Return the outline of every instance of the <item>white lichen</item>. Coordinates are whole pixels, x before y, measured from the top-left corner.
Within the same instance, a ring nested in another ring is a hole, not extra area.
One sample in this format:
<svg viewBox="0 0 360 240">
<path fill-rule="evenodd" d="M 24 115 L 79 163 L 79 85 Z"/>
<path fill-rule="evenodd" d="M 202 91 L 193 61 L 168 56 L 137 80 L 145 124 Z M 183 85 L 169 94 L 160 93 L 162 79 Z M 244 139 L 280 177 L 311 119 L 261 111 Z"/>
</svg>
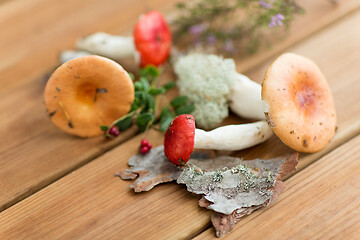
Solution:
<svg viewBox="0 0 360 240">
<path fill-rule="evenodd" d="M 231 59 L 224 59 L 218 56 L 194 53 L 179 58 L 173 66 L 178 77 L 178 82 L 177 82 L 181 95 L 186 95 L 195 106 L 195 111 L 192 113 L 196 120 L 197 125 L 202 128 L 209 129 L 218 125 L 223 119 L 227 117 L 229 113 L 227 99 L 227 95 L 228 95 L 236 77 L 235 62 Z"/>
</svg>

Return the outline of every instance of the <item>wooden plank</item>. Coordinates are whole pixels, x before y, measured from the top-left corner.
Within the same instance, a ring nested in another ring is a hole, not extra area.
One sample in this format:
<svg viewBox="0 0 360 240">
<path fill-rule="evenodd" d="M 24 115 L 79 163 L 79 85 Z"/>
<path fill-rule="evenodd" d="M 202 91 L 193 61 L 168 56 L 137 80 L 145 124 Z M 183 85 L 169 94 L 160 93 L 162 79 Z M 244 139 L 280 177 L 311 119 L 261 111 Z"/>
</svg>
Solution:
<svg viewBox="0 0 360 240">
<path fill-rule="evenodd" d="M 144 1 L 118 1 L 108 0 L 105 5 L 103 1 L 94 0 L 86 1 L 52 1 L 36 0 L 29 1 L 21 0 L 13 0 L 0 5 L 0 71 L 0 110 L 1 123 L 0 134 L 7 137 L 0 140 L 0 183 L 0 211 L 13 204 L 66 174 L 135 134 L 135 129 L 130 130 L 115 141 L 107 143 L 100 138 L 90 139 L 79 139 L 68 136 L 60 132 L 50 123 L 46 116 L 42 98 L 42 93 L 45 79 L 39 77 L 57 64 L 57 55 L 61 49 L 72 47 L 76 38 L 91 32 L 101 30 L 116 33 L 127 32 L 136 20 L 140 13 L 153 9 L 159 9 L 165 12 L 172 8 L 174 1 L 152 0 Z M 357 1 L 348 1 L 335 9 L 332 5 L 324 1 L 320 4 L 308 0 L 303 2 L 308 14 L 299 18 L 295 25 L 314 18 L 315 11 L 320 11 L 328 20 L 317 26 L 319 28 L 357 7 Z M 304 37 L 311 32 L 299 31 L 290 36 L 292 42 Z M 237 118 L 231 118 L 225 122 L 240 122 Z M 285 41 L 283 46 L 280 42 L 278 48 L 286 47 L 289 42 Z M 262 55 L 255 55 L 258 62 L 263 60 Z M 293 37 L 299 34 L 298 38 Z"/>
<path fill-rule="evenodd" d="M 1 92 L 8 87 L 15 86 L 24 82 L 37 80 L 41 76 L 50 71 L 58 65 L 58 56 L 61 50 L 74 48 L 75 39 L 97 31 L 103 31 L 118 34 L 131 34 L 132 28 L 141 14 L 154 9 L 161 11 L 169 11 L 178 0 L 165 1 L 163 0 L 132 1 L 134 0 L 108 0 L 104 1 L 98 0 L 79 0 L 75 1 L 69 0 L 64 1 L 48 0 L 18 0 L 6 2 L 0 6 L 0 84 L 2 87 Z"/>
<path fill-rule="evenodd" d="M 259 62 L 259 58 L 264 61 L 267 59 L 279 54 L 285 49 L 313 34 L 325 27 L 330 25 L 341 18 L 349 15 L 360 7 L 360 1 L 339 1 L 339 4 L 329 4 L 329 1 L 321 1 L 304 0 L 300 1 L 296 1 L 305 9 L 305 15 L 302 17 L 298 17 L 293 23 L 285 39 L 279 39 L 280 44 L 273 44 L 268 51 L 261 51 L 251 56 L 244 58 L 240 58 L 237 62 L 238 71 L 246 71 L 257 66 Z"/>
<path fill-rule="evenodd" d="M 101 137 L 89 139 L 82 139 L 66 135 L 52 125 L 47 116 L 43 101 L 43 92 L 47 76 L 30 82 L 31 74 L 43 74 L 44 68 L 48 68 L 58 60 L 54 59 L 53 63 L 47 63 L 48 56 L 44 58 L 35 54 L 52 52 L 55 56 L 61 48 L 78 36 L 77 30 L 86 31 L 92 31 L 111 28 L 115 29 L 115 23 L 128 22 L 119 27 L 120 31 L 124 31 L 135 22 L 139 14 L 154 7 L 159 7 L 160 1 L 150 1 L 144 5 L 138 1 L 132 4 L 127 1 L 109 1 L 109 6 L 98 11 L 97 10 L 103 1 L 86 1 L 86 6 L 81 8 L 85 1 L 70 1 L 61 3 L 41 0 L 25 1 L 18 0 L 9 2 L 0 6 L 0 26 L 5 23 L 13 27 L 1 28 L 5 31 L 0 31 L 0 45 L 4 51 L 0 54 L 0 67 L 13 61 L 5 56 L 15 56 L 14 74 L 8 75 L 6 79 L 2 78 L 0 99 L 0 133 L 3 137 L 0 141 L 0 211 L 11 205 L 89 161 L 134 135 L 137 131 L 135 127 L 127 131 L 113 141 L 106 141 Z M 30 65 L 19 67 L 28 52 L 35 51 Z M 76 20 L 75 16 L 84 19 L 75 26 L 66 27 L 71 19 Z M 33 13 L 37 13 L 27 21 L 21 20 L 20 16 Z M 121 15 L 116 13 L 127 7 L 129 11 Z M 66 36 L 64 41 L 56 35 L 61 33 Z M 168 9 L 170 1 L 159 9 Z M 99 22 L 94 25 L 91 21 L 99 21 L 103 17 L 102 26 Z M 6 84 L 16 84 L 16 87 L 8 88 Z M 18 41 L 22 41 L 23 46 L 16 47 Z M 112 17 L 106 18 L 105 14 L 111 14 Z M 26 76 L 28 70 L 33 72 L 28 76 Z M 56 37 L 61 40 L 56 41 L 51 38 Z M 38 48 L 37 44 L 42 45 L 46 41 L 45 45 Z M 110 8 L 114 2 L 114 9 Z M 17 51 L 12 51 L 13 47 Z"/>
<path fill-rule="evenodd" d="M 76 39 L 87 34 L 97 31 L 103 31 L 117 34 L 127 32 L 131 32 L 131 28 L 137 19 L 138 15 L 150 10 L 155 9 L 165 12 L 173 8 L 173 3 L 181 0 L 166 1 L 162 0 L 133 1 L 129 0 L 108 0 L 104 1 L 96 0 L 59 1 L 51 0 L 18 0 L 6 2 L 0 6 L 0 78 L 1 92 L 9 87 L 14 87 L 26 81 L 35 81 L 47 72 L 51 71 L 58 63 L 57 57 L 60 51 L 68 48 L 72 48 Z M 360 7 L 360 2 L 356 0 L 343 1 L 336 6 L 325 1 L 303 0 L 300 4 L 306 9 L 306 15 L 300 16 L 294 21 L 293 26 L 286 38 L 278 44 L 274 44 L 270 51 L 262 51 L 252 56 L 240 56 L 239 61 L 239 70 L 245 71 L 293 44 L 355 10 Z"/>
<path fill-rule="evenodd" d="M 286 181 L 287 188 L 277 201 L 270 207 L 263 209 L 257 211 L 251 215 L 245 217 L 235 226 L 234 230 L 222 239 L 237 239 L 241 236 L 242 239 L 358 239 L 360 232 L 360 143 L 360 136 L 351 140 L 316 162 L 304 171 L 302 171 Z M 196 240 L 205 239 L 213 239 L 215 235 L 214 229 L 209 229 L 195 238 Z"/>
<path fill-rule="evenodd" d="M 138 239 L 172 239 L 188 238 L 208 227 L 210 211 L 199 208 L 196 203 L 199 197 L 186 192 L 184 187 L 169 183 L 156 187 L 148 193 L 135 194 L 129 188 L 129 182 L 112 177 L 113 173 L 125 167 L 128 157 L 138 151 L 138 146 L 142 136 L 138 136 L 96 159 L 83 167 L 66 176 L 13 206 L 0 213 L 0 238 L 23 238 L 30 236 L 34 238 L 68 238 L 101 239 L 105 238 Z M 359 101 L 359 78 L 357 72 L 358 65 L 349 63 L 357 60 L 360 55 L 360 49 L 356 47 L 360 39 L 360 32 L 352 32 L 353 26 L 360 22 L 360 10 L 337 24 L 317 34 L 290 50 L 297 49 L 304 45 L 304 52 L 316 51 L 320 44 L 327 49 L 312 58 L 319 63 L 324 57 L 328 61 L 342 66 L 337 68 L 332 65 L 321 66 L 325 73 L 332 72 L 334 75 L 328 76 L 337 106 L 339 118 L 339 134 L 350 125 L 355 127 L 358 122 L 359 106 L 354 107 L 346 106 L 350 103 L 354 105 Z M 243 158 L 250 158 L 254 156 L 272 157 L 290 150 L 274 138 L 262 145 L 242 152 Z M 154 146 L 162 144 L 162 136 L 152 131 L 148 137 Z M 346 56 L 344 64 L 338 62 L 338 56 Z M 329 39 L 329 43 L 323 43 L 324 38 Z M 336 79 L 341 79 L 341 85 L 337 84 Z M 346 90 L 340 91 L 333 87 L 339 87 Z M 345 101 L 345 96 L 350 99 Z M 356 128 L 357 134 L 360 129 Z M 259 71 L 264 67 L 260 66 Z"/>
<path fill-rule="evenodd" d="M 137 136 L 114 150 L 89 163 L 84 167 L 65 177 L 39 192 L 42 197 L 38 198 L 28 198 L 2 212 L 0 218 L 0 239 L 24 238 L 43 239 L 53 239 L 57 238 L 70 239 L 77 239 L 81 238 L 90 239 L 159 239 L 158 229 L 162 228 L 161 239 L 169 239 L 172 235 L 174 230 L 178 231 L 177 236 L 183 238 L 203 227 L 208 221 L 209 213 L 197 206 L 197 196 L 189 194 L 185 189 L 173 184 L 167 184 L 158 187 L 147 193 L 135 194 L 129 187 L 129 182 L 122 181 L 117 178 L 113 177 L 114 172 L 127 166 L 126 160 L 137 150 L 142 136 Z M 148 137 L 153 144 L 158 145 L 162 143 L 162 136 L 156 132 L 151 132 Z M 193 214 L 202 216 L 201 220 L 195 223 L 192 228 L 187 227 L 187 222 L 191 220 Z M 50 201 L 49 196 L 55 197 L 57 201 Z M 66 223 L 60 219 L 73 219 Z M 34 225 L 37 219 L 42 221 Z M 167 206 L 178 206 L 171 209 Z M 27 209 L 22 207 L 26 203 Z"/>
</svg>

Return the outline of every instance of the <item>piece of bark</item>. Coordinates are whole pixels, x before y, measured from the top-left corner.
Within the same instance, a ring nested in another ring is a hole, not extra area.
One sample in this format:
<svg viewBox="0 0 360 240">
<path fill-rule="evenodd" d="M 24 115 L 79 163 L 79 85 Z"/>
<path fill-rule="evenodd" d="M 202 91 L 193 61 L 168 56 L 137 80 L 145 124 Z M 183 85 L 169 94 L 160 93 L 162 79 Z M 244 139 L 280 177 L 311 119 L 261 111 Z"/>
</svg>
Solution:
<svg viewBox="0 0 360 240">
<path fill-rule="evenodd" d="M 123 179 L 133 179 L 138 178 L 129 186 L 137 192 L 146 191 L 152 189 L 156 185 L 161 183 L 176 180 L 178 184 L 186 184 L 188 191 L 194 193 L 203 195 L 199 202 L 200 207 L 205 207 L 214 211 L 212 215 L 211 220 L 216 231 L 216 236 L 220 237 L 232 230 L 235 224 L 242 217 L 251 213 L 255 210 L 268 205 L 277 199 L 285 185 L 280 179 L 294 172 L 297 164 L 298 153 L 273 159 L 266 160 L 258 159 L 244 161 L 240 158 L 224 156 L 214 158 L 214 152 L 205 151 L 195 152 L 185 167 L 178 167 L 168 161 L 163 151 L 163 146 L 160 147 L 154 148 L 148 153 L 144 155 L 138 154 L 132 156 L 128 162 L 130 169 L 125 169 L 116 174 Z"/>
<path fill-rule="evenodd" d="M 198 194 L 204 194 L 206 199 L 212 203 L 208 208 L 217 212 L 222 213 L 227 215 L 238 209 L 261 205 L 271 198 L 273 193 L 270 189 L 275 183 L 278 178 L 285 175 L 284 169 L 289 173 L 295 170 L 297 155 L 291 155 L 287 157 L 265 160 L 258 159 L 245 161 L 239 158 L 224 156 L 213 159 L 191 159 L 188 163 L 189 167 L 185 169 L 177 180 L 178 184 L 186 184 L 188 191 Z"/>
<path fill-rule="evenodd" d="M 183 168 L 175 166 L 174 164 L 167 160 L 166 156 L 164 154 L 164 146 L 160 146 L 150 150 L 147 154 L 143 155 L 139 153 L 134 155 L 128 160 L 128 164 L 130 167 L 130 169 L 124 169 L 117 173 L 115 173 L 115 176 L 118 176 L 124 180 L 133 179 L 138 178 L 129 186 L 136 192 L 149 191 L 155 186 L 162 183 L 177 180 L 183 170 Z M 191 156 L 192 158 L 203 159 L 213 158 L 215 155 L 214 151 L 204 150 L 195 150 Z"/>
<path fill-rule="evenodd" d="M 242 207 L 234 210 L 232 213 L 228 214 L 223 213 L 214 211 L 211 217 L 211 220 L 216 232 L 216 237 L 221 237 L 233 229 L 235 223 L 239 221 L 243 216 L 251 214 L 254 211 L 260 208 L 268 205 L 277 200 L 279 195 L 285 188 L 285 183 L 279 180 L 280 179 L 294 172 L 297 162 L 298 154 L 293 154 L 285 158 L 285 160 L 280 161 L 282 162 L 278 168 L 277 176 L 276 177 L 273 186 L 267 190 L 271 193 L 269 198 L 261 204 L 257 205 L 253 205 L 248 207 Z M 207 199 L 205 194 L 199 201 L 199 206 L 211 209 L 212 202 Z M 253 161 L 245 161 L 248 165 L 252 165 L 256 170 L 256 167 L 259 163 L 259 159 L 258 161 L 251 160 Z M 268 160 L 261 160 L 260 162 L 265 161 L 270 161 Z"/>
<path fill-rule="evenodd" d="M 226 214 L 215 212 L 214 211 L 211 217 L 211 221 L 215 229 L 216 235 L 219 238 L 223 236 L 234 228 L 235 223 L 237 223 L 243 216 L 251 214 L 254 211 L 262 207 L 267 206 L 273 202 L 277 200 L 279 194 L 285 189 L 285 185 L 282 181 L 278 180 L 274 185 L 272 189 L 273 194 L 271 198 L 262 204 L 261 205 L 253 206 L 245 208 L 237 209 L 231 214 L 226 215 Z M 199 204 L 201 206 L 206 206 L 206 203 L 203 203 L 203 205 Z M 206 198 L 205 200 L 201 200 L 203 201 L 207 201 Z M 210 202 L 207 204 L 211 204 Z"/>
<path fill-rule="evenodd" d="M 114 175 L 125 179 L 133 179 L 137 178 L 130 186 L 135 192 L 148 191 L 158 184 L 165 182 L 170 182 L 176 180 L 181 174 L 182 170 L 173 164 L 169 162 L 164 154 L 163 146 L 159 146 L 150 150 L 147 154 L 143 155 L 139 153 L 134 155 L 129 159 L 128 164 L 131 168 L 122 170 Z"/>
</svg>

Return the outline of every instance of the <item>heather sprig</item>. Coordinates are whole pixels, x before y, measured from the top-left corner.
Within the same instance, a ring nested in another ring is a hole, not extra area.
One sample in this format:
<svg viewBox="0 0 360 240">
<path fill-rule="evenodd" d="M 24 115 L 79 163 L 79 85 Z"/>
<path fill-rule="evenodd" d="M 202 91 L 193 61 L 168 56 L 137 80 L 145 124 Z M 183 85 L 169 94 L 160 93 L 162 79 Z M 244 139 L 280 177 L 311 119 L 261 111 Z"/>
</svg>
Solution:
<svg viewBox="0 0 360 240">
<path fill-rule="evenodd" d="M 266 32 L 274 31 L 278 28 L 282 28 L 287 29 L 297 14 L 303 13 L 303 9 L 293 0 L 201 0 L 194 3 L 178 3 L 177 7 L 179 14 L 174 23 L 174 39 L 178 42 L 187 44 L 192 43 L 198 46 L 201 45 L 205 48 L 209 46 L 216 49 L 224 55 L 231 54 L 255 52 L 266 39 Z"/>
</svg>

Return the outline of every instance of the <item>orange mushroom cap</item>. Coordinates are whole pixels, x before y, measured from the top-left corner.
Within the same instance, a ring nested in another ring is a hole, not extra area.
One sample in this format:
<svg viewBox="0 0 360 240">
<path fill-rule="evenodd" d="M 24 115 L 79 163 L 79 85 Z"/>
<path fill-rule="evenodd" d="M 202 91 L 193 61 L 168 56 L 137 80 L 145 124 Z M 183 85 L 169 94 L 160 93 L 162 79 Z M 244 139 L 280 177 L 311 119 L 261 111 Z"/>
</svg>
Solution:
<svg viewBox="0 0 360 240">
<path fill-rule="evenodd" d="M 268 123 L 276 135 L 287 145 L 297 151 L 310 153 L 318 151 L 324 148 L 334 136 L 336 128 L 336 112 L 331 92 L 327 82 L 321 71 L 315 63 L 309 59 L 292 53 L 286 53 L 277 58 L 268 69 L 262 84 L 262 99 L 264 103 L 264 110 Z"/>
<path fill-rule="evenodd" d="M 72 60 L 65 63 L 56 69 L 47 83 L 44 94 L 45 104 L 52 122 L 58 127 L 68 133 L 83 137 L 90 137 L 102 134 L 100 128 L 101 125 L 110 125 L 113 121 L 129 112 L 134 98 L 134 87 L 131 79 L 127 72 L 117 63 L 109 59 L 98 56 L 84 56 Z"/>
</svg>

